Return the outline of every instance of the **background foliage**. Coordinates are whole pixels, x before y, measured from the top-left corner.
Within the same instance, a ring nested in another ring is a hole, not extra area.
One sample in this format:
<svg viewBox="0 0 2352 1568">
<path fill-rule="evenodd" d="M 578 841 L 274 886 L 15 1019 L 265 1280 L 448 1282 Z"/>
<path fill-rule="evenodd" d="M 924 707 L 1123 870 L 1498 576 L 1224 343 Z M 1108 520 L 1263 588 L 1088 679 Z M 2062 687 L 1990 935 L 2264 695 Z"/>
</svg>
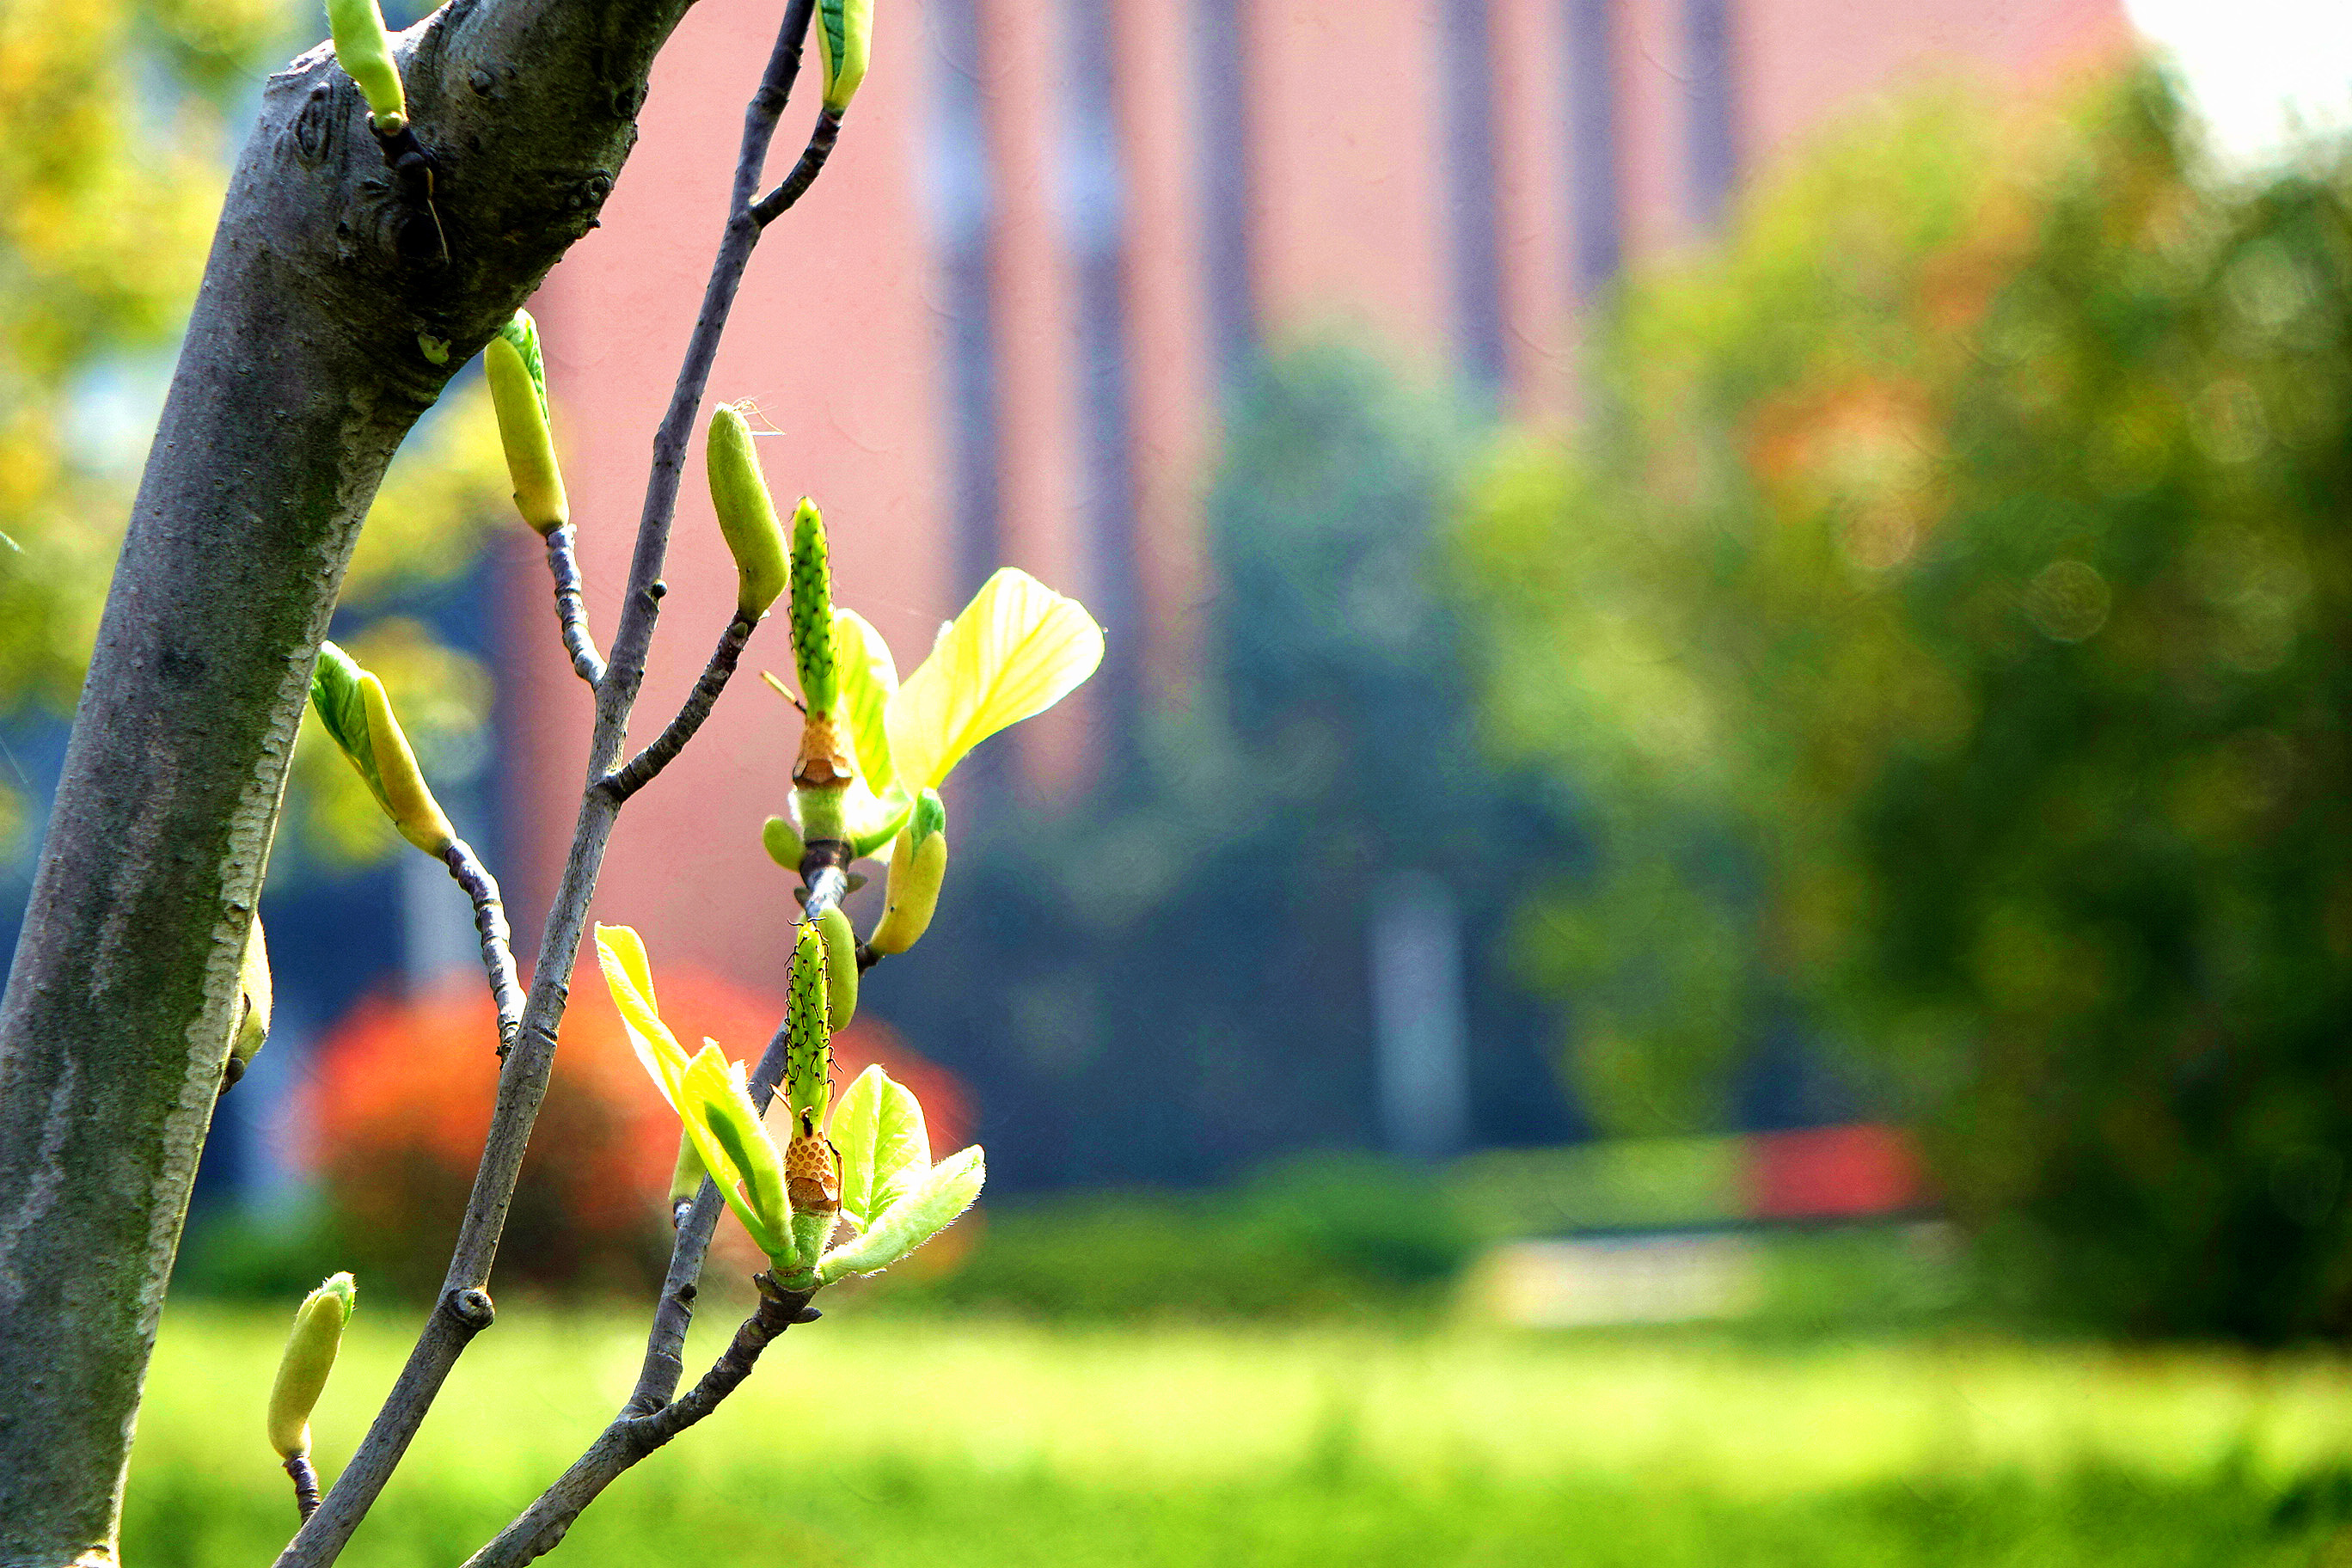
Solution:
<svg viewBox="0 0 2352 1568">
<path fill-rule="evenodd" d="M 1579 784 L 1596 859 L 1530 896 L 1517 928 L 1526 974 L 1580 1006 L 1570 1060 L 1593 1106 L 1618 1125 L 1688 1125 L 1714 1115 L 1732 1066 L 1792 1017 L 1822 1034 L 1868 1083 L 1923 1121 L 1937 1177 L 2003 1279 L 2041 1303 L 2113 1327 L 2276 1338 L 2352 1328 L 2352 1224 L 2342 1152 L 2352 1147 L 2352 790 L 2346 732 L 2352 581 L 2352 159 L 2338 157 L 2246 186 L 2206 175 L 2169 85 L 2140 73 L 2061 121 L 2005 123 L 1946 104 L 1856 132 L 1754 201 L 1719 256 L 1630 285 L 1600 347 L 1594 418 L 1573 446 L 1523 441 L 1488 465 L 1460 531 L 1461 584 L 1480 628 L 1486 732 L 1500 756 Z"/>
</svg>

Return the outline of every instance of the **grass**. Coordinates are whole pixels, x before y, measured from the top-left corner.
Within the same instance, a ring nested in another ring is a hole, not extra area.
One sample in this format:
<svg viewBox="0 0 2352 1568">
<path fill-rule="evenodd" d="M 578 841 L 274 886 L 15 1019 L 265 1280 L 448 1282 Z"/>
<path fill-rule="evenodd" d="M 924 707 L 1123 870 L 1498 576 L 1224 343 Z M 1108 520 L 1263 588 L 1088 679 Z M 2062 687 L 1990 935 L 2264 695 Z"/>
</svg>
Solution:
<svg viewBox="0 0 2352 1568">
<path fill-rule="evenodd" d="M 1971 1342 L 1768 1346 L 1693 1337 L 1562 1338 L 1327 1326 L 1282 1330 L 1055 1328 L 992 1320 L 873 1315 L 848 1300 L 814 1329 L 788 1335 L 742 1395 L 617 1484 L 572 1532 L 555 1563 L 884 1568 L 1533 1565 L 2115 1565 L 2352 1563 L 2339 1533 L 2352 1518 L 2352 1372 L 2335 1359 L 2253 1360 L 2221 1353 L 2142 1354 Z M 516 1305 L 463 1362 L 402 1471 L 345 1562 L 377 1568 L 457 1564 L 585 1444 L 633 1381 L 639 1337 L 623 1317 L 556 1315 Z M 260 1437 L 261 1412 L 283 1327 L 281 1315 L 191 1304 L 166 1314 L 133 1462 L 124 1557 L 138 1568 L 264 1563 L 290 1532 L 290 1497 Z M 322 1471 L 333 1473 L 396 1370 L 415 1318 L 364 1303 L 317 1423 Z M 694 1345 L 703 1363 L 719 1347 L 718 1313 Z"/>
</svg>

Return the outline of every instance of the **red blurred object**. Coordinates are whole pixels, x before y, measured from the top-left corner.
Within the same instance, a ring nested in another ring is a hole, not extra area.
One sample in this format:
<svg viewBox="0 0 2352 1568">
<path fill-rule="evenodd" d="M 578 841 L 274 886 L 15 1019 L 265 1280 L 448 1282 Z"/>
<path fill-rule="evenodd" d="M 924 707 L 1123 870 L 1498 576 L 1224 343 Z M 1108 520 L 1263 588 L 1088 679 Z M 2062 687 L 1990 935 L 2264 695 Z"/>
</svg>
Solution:
<svg viewBox="0 0 2352 1568">
<path fill-rule="evenodd" d="M 1881 1124 L 1861 1124 L 1752 1135 L 1747 1142 L 1747 1177 L 1751 1218 L 1796 1219 L 1876 1215 L 1919 1208 L 1930 1201 L 1922 1166 L 1912 1141 L 1902 1129 Z"/>
<path fill-rule="evenodd" d="M 418 993 L 365 998 L 321 1042 L 302 1108 L 310 1154 L 337 1209 L 347 1243 L 373 1256 L 364 1259 L 411 1290 L 431 1290 L 446 1260 L 489 1121 L 497 1083 L 495 1013 L 479 980 L 457 973 Z M 559 1289 L 627 1286 L 658 1275 L 669 1236 L 666 1194 L 678 1144 L 678 1122 L 634 1057 L 617 1015 L 592 969 L 562 1025 L 556 1061 L 500 1253 L 501 1273 Z M 783 1013 L 785 999 L 689 967 L 656 973 L 662 1016 L 690 1052 L 710 1037 L 730 1056 L 755 1063 Z M 836 1088 L 877 1061 L 922 1100 L 935 1155 L 961 1147 L 970 1121 L 967 1100 L 956 1078 L 907 1048 L 885 1024 L 862 1018 L 835 1038 Z"/>
</svg>

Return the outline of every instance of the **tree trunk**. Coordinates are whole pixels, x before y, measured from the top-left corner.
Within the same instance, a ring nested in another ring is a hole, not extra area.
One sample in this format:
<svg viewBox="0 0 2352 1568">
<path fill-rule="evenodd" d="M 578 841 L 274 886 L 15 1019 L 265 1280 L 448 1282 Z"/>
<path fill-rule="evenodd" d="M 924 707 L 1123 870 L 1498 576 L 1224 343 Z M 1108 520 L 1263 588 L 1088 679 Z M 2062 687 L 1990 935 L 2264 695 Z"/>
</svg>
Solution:
<svg viewBox="0 0 2352 1568">
<path fill-rule="evenodd" d="M 683 12 L 685 0 L 457 0 L 401 40 L 412 123 L 437 162 L 430 200 L 388 167 L 356 89 L 322 47 L 272 79 L 232 185 L 114 578 L 0 1016 L 0 1564 L 112 1563 L 127 1452 L 152 1337 L 226 1055 L 239 965 L 311 668 L 356 534 L 392 452 L 444 384 L 590 226 L 631 143 L 651 59 Z"/>
</svg>

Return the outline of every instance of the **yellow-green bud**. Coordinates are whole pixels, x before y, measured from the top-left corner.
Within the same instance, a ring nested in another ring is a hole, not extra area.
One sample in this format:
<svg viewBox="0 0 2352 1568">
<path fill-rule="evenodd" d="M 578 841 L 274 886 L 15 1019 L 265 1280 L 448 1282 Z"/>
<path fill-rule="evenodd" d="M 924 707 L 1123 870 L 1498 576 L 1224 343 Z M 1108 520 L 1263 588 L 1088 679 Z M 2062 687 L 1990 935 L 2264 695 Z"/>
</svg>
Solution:
<svg viewBox="0 0 2352 1568">
<path fill-rule="evenodd" d="M 817 46 L 823 79 L 822 109 L 837 118 L 844 113 L 866 73 L 870 47 L 872 0 L 819 0 L 812 30 Z"/>
<path fill-rule="evenodd" d="M 708 482 L 718 521 L 739 571 L 739 615 L 756 621 L 782 595 L 789 580 L 788 546 L 762 473 L 748 423 L 737 405 L 723 405 L 713 412 L 707 434 L 706 460 Z"/>
<path fill-rule="evenodd" d="M 693 1202 L 707 1173 L 705 1165 L 689 1134 L 682 1131 L 669 1190 L 669 1202 L 674 1214 L 681 1205 Z"/>
<path fill-rule="evenodd" d="M 919 795 L 907 826 L 893 845 L 887 879 L 885 912 L 869 937 L 869 945 L 879 953 L 898 953 L 907 951 L 924 934 L 935 913 L 948 860 L 944 807 L 936 791 L 927 789 Z"/>
<path fill-rule="evenodd" d="M 257 914 L 251 921 L 241 965 L 239 993 L 235 1010 L 236 1022 L 222 1084 L 223 1093 L 241 1079 L 264 1044 L 270 1026 L 273 991 L 263 925 Z"/>
<path fill-rule="evenodd" d="M 835 905 L 828 905 L 814 922 L 824 945 L 826 960 L 828 1025 L 834 1034 L 846 1028 L 856 1015 L 859 981 L 855 932 L 845 914 Z"/>
<path fill-rule="evenodd" d="M 344 1272 L 331 1276 L 307 1296 L 296 1313 L 292 1331 L 283 1353 L 268 1407 L 268 1436 L 274 1450 L 285 1459 L 307 1456 L 310 1449 L 310 1418 L 335 1362 L 342 1331 L 356 1301 L 354 1276 Z"/>
<path fill-rule="evenodd" d="M 785 1083 L 787 1103 L 796 1116 L 808 1115 L 822 1122 L 830 1097 L 830 985 L 825 944 L 815 922 L 803 922 L 796 927 L 796 941 L 791 966 L 787 1003 L 788 1053 Z"/>
<path fill-rule="evenodd" d="M 426 784 L 380 681 L 331 642 L 322 642 L 312 677 L 311 703 L 320 721 L 403 836 L 425 852 L 438 856 L 455 840 L 455 833 Z"/>
<path fill-rule="evenodd" d="M 404 85 L 392 56 L 391 40 L 376 0 L 326 0 L 326 10 L 337 61 L 361 89 L 371 110 L 371 122 L 378 132 L 393 135 L 406 127 Z"/>
<path fill-rule="evenodd" d="M 789 818 L 782 816 L 767 817 L 761 832 L 762 846 L 774 862 L 787 870 L 797 872 L 805 853 L 805 845 L 797 828 Z"/>
<path fill-rule="evenodd" d="M 485 368 L 517 508 L 525 521 L 543 537 L 569 521 L 568 500 L 551 437 L 550 408 L 545 393 L 543 363 L 536 326 L 527 311 L 519 310 L 483 352 Z"/>
</svg>

